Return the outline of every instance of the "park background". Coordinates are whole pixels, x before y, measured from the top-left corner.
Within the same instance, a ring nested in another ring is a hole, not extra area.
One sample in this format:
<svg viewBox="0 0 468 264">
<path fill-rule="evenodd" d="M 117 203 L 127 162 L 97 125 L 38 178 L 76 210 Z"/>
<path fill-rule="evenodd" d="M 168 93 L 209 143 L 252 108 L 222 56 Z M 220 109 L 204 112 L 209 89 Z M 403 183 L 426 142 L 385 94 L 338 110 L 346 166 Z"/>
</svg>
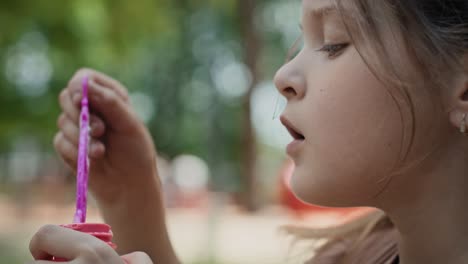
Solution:
<svg viewBox="0 0 468 264">
<path fill-rule="evenodd" d="M 279 96 L 272 82 L 275 71 L 284 63 L 289 48 L 299 35 L 300 1 L 270 0 L 71 0 L 67 1 L 51 0 L 1 0 L 0 5 L 0 178 L 0 263 L 22 263 L 29 260 L 28 241 L 41 225 L 68 223 L 72 220 L 75 190 L 74 177 L 54 152 L 52 140 L 57 130 L 56 121 L 59 114 L 58 95 L 76 70 L 86 66 L 101 71 L 119 80 L 128 88 L 134 107 L 151 132 L 159 153 L 158 161 L 164 186 L 170 232 L 177 251 L 185 263 L 213 264 L 242 263 L 299 263 L 311 253 L 307 245 L 290 247 L 291 239 L 277 230 L 283 225 L 327 225 L 336 220 L 335 214 L 316 213 L 305 216 L 300 206 L 285 202 L 280 177 L 293 172 L 284 150 L 290 136 L 280 124 L 278 116 L 285 105 L 285 100 Z M 99 213 L 91 202 L 90 221 L 101 221 Z"/>
</svg>

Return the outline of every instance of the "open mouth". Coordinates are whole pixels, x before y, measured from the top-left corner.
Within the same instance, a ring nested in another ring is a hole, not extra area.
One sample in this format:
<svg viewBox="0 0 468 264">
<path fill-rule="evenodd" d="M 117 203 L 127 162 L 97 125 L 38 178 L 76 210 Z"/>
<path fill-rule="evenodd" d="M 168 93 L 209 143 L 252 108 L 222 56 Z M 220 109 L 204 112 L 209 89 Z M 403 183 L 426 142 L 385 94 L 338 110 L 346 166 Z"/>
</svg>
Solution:
<svg viewBox="0 0 468 264">
<path fill-rule="evenodd" d="M 292 123 L 283 116 L 280 118 L 281 122 L 286 128 L 292 137 L 296 140 L 301 140 L 301 141 L 305 140 L 305 138 L 303 134 L 296 128 L 292 125 Z"/>
</svg>

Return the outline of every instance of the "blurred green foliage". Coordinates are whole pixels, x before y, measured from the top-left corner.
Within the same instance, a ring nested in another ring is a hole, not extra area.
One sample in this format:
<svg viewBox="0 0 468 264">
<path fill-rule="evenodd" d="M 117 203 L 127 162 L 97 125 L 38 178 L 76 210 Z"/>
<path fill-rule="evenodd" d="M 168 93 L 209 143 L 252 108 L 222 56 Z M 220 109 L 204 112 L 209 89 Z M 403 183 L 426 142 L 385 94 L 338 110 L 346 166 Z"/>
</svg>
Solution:
<svg viewBox="0 0 468 264">
<path fill-rule="evenodd" d="M 236 91 L 236 85 L 242 86 L 249 77 L 242 65 L 245 45 L 238 30 L 243 18 L 238 15 L 238 0 L 142 0 L 134 1 L 112 0 L 76 0 L 70 1 L 48 0 L 37 1 L 17 0 L 1 0 L 0 5 L 0 61 L 1 65 L 0 84 L 0 151 L 5 154 L 12 149 L 14 144 L 24 138 L 32 138 L 37 141 L 42 151 L 51 152 L 59 109 L 57 98 L 58 94 L 76 70 L 82 67 L 94 68 L 110 75 L 124 83 L 131 93 L 138 111 L 147 124 L 154 138 L 159 151 L 170 158 L 180 153 L 188 153 L 196 155 L 207 161 L 214 173 L 217 185 L 235 188 L 240 168 L 243 87 Z M 271 80 L 275 69 L 281 65 L 286 53 L 284 30 L 265 24 L 278 18 L 278 8 L 273 8 L 274 4 L 283 1 L 259 0 L 255 11 L 264 44 L 260 55 L 261 80 Z M 230 84 L 223 89 L 221 82 Z M 298 19 L 289 23 L 296 24 Z"/>
<path fill-rule="evenodd" d="M 0 193 L 16 193 L 17 197 L 22 197 L 22 191 L 1 184 L 26 171 L 11 173 L 11 153 L 16 151 L 16 167 L 22 168 L 27 163 L 46 163 L 53 155 L 52 140 L 56 131 L 56 120 L 60 112 L 57 96 L 77 69 L 84 67 L 94 68 L 119 80 L 128 88 L 137 111 L 150 129 L 160 154 L 170 158 L 182 153 L 189 153 L 200 157 L 209 163 L 215 188 L 234 192 L 241 187 L 239 176 L 242 172 L 242 123 L 244 118 L 246 90 L 251 77 L 244 63 L 246 45 L 241 33 L 241 25 L 245 18 L 239 15 L 239 0 L 139 0 L 135 1 L 113 0 L 43 0 L 39 1 L 23 0 L 1 0 L 0 5 L 0 128 Z M 299 21 L 299 1 L 269 0 L 257 0 L 254 12 L 256 25 L 259 30 L 261 48 L 258 57 L 260 71 L 256 79 L 270 84 L 275 70 L 283 63 L 288 46 L 299 33 L 297 25 Z M 8 239 L 0 245 L 0 263 L 17 263 L 25 256 L 15 256 Z M 37 157 L 26 154 L 31 141 L 35 147 Z M 272 107 L 265 112 L 273 112 L 275 106 L 273 101 L 266 107 Z M 271 146 L 262 146 L 269 154 L 273 153 Z"/>
</svg>

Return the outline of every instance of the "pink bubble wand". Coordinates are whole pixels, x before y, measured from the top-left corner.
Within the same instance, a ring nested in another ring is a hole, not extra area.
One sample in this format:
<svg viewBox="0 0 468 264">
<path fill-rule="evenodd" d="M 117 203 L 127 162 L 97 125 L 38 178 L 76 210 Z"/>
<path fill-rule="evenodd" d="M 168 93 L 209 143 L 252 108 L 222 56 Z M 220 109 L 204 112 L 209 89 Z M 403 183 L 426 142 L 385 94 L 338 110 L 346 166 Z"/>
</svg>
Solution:
<svg viewBox="0 0 468 264">
<path fill-rule="evenodd" d="M 84 76 L 82 83 L 82 98 L 81 102 L 80 123 L 79 146 L 78 151 L 77 172 L 76 207 L 73 223 L 86 223 L 87 201 L 87 188 L 88 184 L 89 162 L 88 154 L 89 140 L 89 118 L 88 95 L 88 86 L 89 76 Z"/>
</svg>

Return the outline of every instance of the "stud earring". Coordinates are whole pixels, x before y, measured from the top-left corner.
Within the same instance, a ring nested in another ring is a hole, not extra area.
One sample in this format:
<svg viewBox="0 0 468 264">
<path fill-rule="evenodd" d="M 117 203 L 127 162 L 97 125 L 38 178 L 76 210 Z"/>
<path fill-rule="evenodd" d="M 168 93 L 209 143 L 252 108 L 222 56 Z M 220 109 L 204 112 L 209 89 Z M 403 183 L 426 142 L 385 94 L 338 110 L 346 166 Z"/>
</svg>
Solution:
<svg viewBox="0 0 468 264">
<path fill-rule="evenodd" d="M 466 118 L 467 114 L 465 112 L 463 115 L 463 118 L 461 122 L 460 128 L 460 132 L 464 134 L 466 133 Z"/>
</svg>

